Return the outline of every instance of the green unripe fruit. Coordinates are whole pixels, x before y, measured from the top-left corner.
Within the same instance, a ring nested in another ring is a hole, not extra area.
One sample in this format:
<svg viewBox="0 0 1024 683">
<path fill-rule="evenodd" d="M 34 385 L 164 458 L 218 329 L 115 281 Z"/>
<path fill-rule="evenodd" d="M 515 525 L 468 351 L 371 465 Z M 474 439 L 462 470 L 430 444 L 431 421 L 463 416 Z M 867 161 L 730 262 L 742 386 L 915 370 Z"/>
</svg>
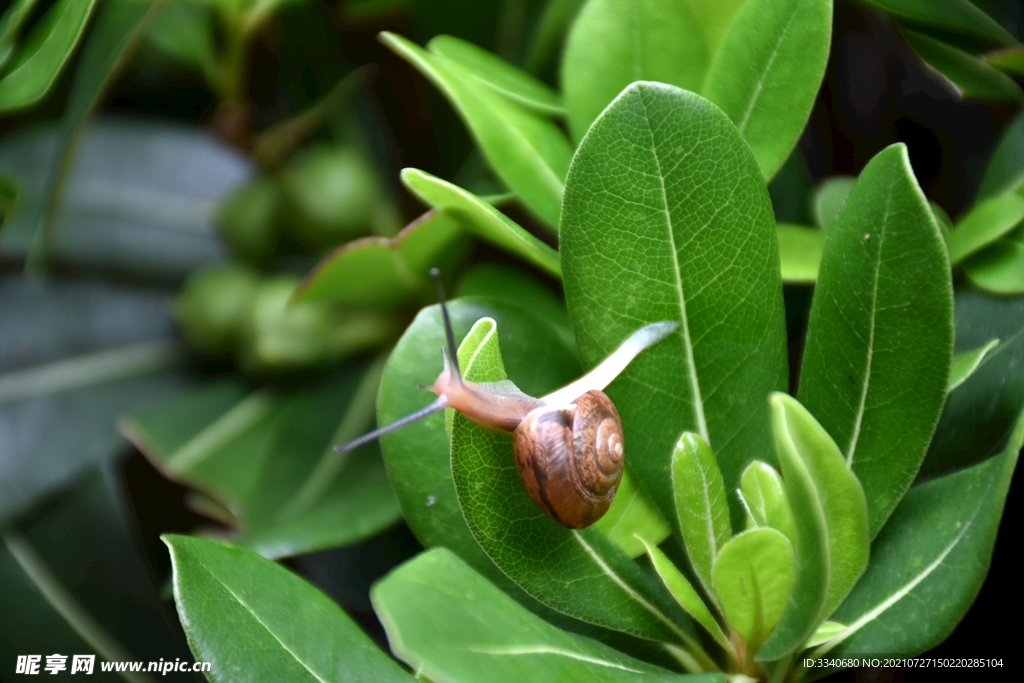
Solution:
<svg viewBox="0 0 1024 683">
<path fill-rule="evenodd" d="M 174 315 L 188 344 L 194 349 L 205 354 L 220 354 L 232 350 L 250 300 L 257 286 L 257 273 L 248 267 L 233 264 L 214 266 L 192 273 L 176 300 L 174 306 Z"/>
</svg>

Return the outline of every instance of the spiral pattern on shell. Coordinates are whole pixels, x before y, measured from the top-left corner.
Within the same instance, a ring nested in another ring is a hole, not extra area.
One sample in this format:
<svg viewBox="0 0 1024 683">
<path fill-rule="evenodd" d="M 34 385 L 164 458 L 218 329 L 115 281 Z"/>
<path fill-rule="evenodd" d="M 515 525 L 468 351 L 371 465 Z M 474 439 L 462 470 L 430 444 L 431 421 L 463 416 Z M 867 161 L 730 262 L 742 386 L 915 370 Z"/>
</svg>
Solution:
<svg viewBox="0 0 1024 683">
<path fill-rule="evenodd" d="M 621 420 L 611 400 L 601 391 L 593 390 L 583 395 L 570 407 L 546 406 L 531 411 L 513 433 L 513 444 L 517 468 L 526 491 L 542 511 L 560 524 L 572 528 L 581 528 L 594 523 L 609 509 L 621 478 L 624 450 Z"/>
</svg>

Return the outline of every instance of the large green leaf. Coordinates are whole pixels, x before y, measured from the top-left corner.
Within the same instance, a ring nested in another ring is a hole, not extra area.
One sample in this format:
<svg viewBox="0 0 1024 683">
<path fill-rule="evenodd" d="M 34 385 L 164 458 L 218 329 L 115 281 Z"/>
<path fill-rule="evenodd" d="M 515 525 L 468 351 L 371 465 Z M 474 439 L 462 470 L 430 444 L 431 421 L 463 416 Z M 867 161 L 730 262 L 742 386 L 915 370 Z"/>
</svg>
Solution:
<svg viewBox="0 0 1024 683">
<path fill-rule="evenodd" d="M 811 309 L 800 377 L 799 398 L 833 438 L 863 485 L 868 502 L 872 537 L 876 534 L 916 475 L 944 401 L 952 352 L 952 294 L 947 253 L 938 226 L 914 177 L 904 145 L 894 145 L 880 152 L 865 168 L 827 236 L 823 258 Z"/>
<path fill-rule="evenodd" d="M 50 89 L 81 37 L 87 22 L 96 4 L 96 0 L 58 0 L 32 28 L 27 38 L 17 51 L 0 77 L 0 112 L 15 110 L 32 105 L 44 96 Z"/>
<path fill-rule="evenodd" d="M 705 441 L 697 434 L 686 432 L 681 437 L 673 453 L 671 467 L 671 473 L 678 527 L 681 531 L 690 563 L 709 595 L 714 595 L 712 580 L 712 567 L 719 552 L 732 535 L 726 491 L 721 474 L 713 453 Z"/>
<path fill-rule="evenodd" d="M 725 111 L 753 150 L 765 178 L 769 179 L 780 169 L 795 146 L 806 124 L 823 78 L 830 47 L 832 19 L 832 0 L 748 0 L 737 11 L 712 59 L 700 92 Z"/>
<path fill-rule="evenodd" d="M 1020 101 L 1024 100 L 1024 93 L 1015 81 L 1002 72 L 970 54 L 924 34 L 905 29 L 904 33 L 908 43 L 926 63 L 945 78 L 953 89 L 962 97 L 976 99 L 1013 100 Z"/>
<path fill-rule="evenodd" d="M 263 681 L 413 681 L 412 677 L 382 651 L 360 629 L 330 598 L 287 570 L 245 549 L 187 536 L 167 535 L 162 538 L 170 550 L 174 574 L 174 592 L 178 613 L 196 660 L 212 663 L 209 679 L 216 682 L 241 681 L 248 683 Z"/>
<path fill-rule="evenodd" d="M 998 240 L 1024 220 L 1024 197 L 1011 191 L 988 198 L 977 203 L 963 216 L 958 220 L 955 228 L 946 239 L 951 264 L 955 265 L 971 254 Z"/>
<path fill-rule="evenodd" d="M 66 278 L 43 283 L 10 276 L 0 280 L 0 299 L 3 303 L 3 323 L 0 327 L 0 519 L 6 519 L 95 464 L 113 457 L 125 443 L 113 427 L 116 417 L 127 409 L 146 409 L 185 389 L 190 383 L 178 368 L 182 361 L 181 350 L 171 337 L 174 327 L 163 306 L 165 292 L 137 290 Z"/>
<path fill-rule="evenodd" d="M 1012 34 L 970 0 L 944 0 L 937 2 L 930 0 L 867 0 L 901 17 L 923 24 L 964 33 L 998 42 L 1008 46 L 1018 42 Z"/>
<path fill-rule="evenodd" d="M 589 0 L 578 14 L 568 35 L 561 67 L 561 79 L 567 107 L 569 127 L 575 141 L 581 140 L 592 123 L 611 101 L 630 83 L 641 80 L 667 83 L 694 91 L 699 89 L 710 57 L 702 27 L 690 5 L 676 0 Z"/>
<path fill-rule="evenodd" d="M 515 465 L 509 435 L 482 429 L 457 412 L 451 418 L 451 470 L 463 515 L 476 541 L 500 569 L 534 598 L 556 611 L 586 622 L 649 639 L 673 642 L 687 641 L 690 637 L 678 624 L 687 620 L 681 609 L 641 573 L 635 563 L 600 532 L 592 529 L 567 529 L 547 517 L 527 495 Z M 506 379 L 494 320 L 483 319 L 476 324 L 459 348 L 459 363 L 465 378 L 475 382 L 494 382 Z"/>
<path fill-rule="evenodd" d="M 908 492 L 872 546 L 872 561 L 862 580 L 834 614 L 834 619 L 848 626 L 839 636 L 813 652 L 839 658 L 845 653 L 884 652 L 895 656 L 916 654 L 933 647 L 945 639 L 968 610 L 987 574 L 1006 497 L 1024 439 L 1024 416 L 1022 412 L 1002 453 L 970 468 L 914 487 Z"/>
<path fill-rule="evenodd" d="M 595 528 L 600 529 L 614 543 L 631 557 L 637 557 L 645 552 L 644 542 L 648 539 L 650 543 L 660 543 L 671 535 L 672 529 L 645 491 L 640 486 L 635 476 L 627 465 L 624 470 L 613 502 L 607 513 L 595 523 Z"/>
<path fill-rule="evenodd" d="M 812 283 L 816 280 L 824 246 L 825 234 L 822 230 L 796 225 L 781 223 L 776 226 L 780 252 L 781 276 L 783 283 Z"/>
<path fill-rule="evenodd" d="M 553 122 L 526 109 L 498 94 L 446 57 L 426 51 L 401 36 L 385 32 L 380 35 L 382 42 L 418 69 L 440 89 L 465 122 L 491 168 L 537 217 L 553 228 L 558 224 L 564 180 L 571 155 L 569 143 Z"/>
<path fill-rule="evenodd" d="M 596 641 L 558 629 L 526 610 L 449 550 L 438 548 L 425 552 L 395 570 L 375 585 L 370 593 L 375 609 L 386 629 L 393 651 L 416 671 L 434 681 L 504 680 L 553 681 L 579 680 L 613 682 L 638 681 L 723 681 L 722 674 L 693 678 L 673 673 L 626 655 Z"/>
<path fill-rule="evenodd" d="M 381 445 L 390 480 L 411 530 L 424 546 L 444 545 L 458 554 L 472 566 L 505 587 L 513 585 L 492 563 L 472 536 L 461 511 L 452 479 L 449 444 L 442 415 L 433 415 L 381 437 Z M 487 299 L 469 297 L 448 302 L 457 341 L 482 317 L 492 317 L 499 323 L 509 377 L 525 392 L 538 397 L 577 377 L 578 367 L 573 352 L 562 343 L 553 328 L 518 306 Z M 430 395 L 416 389 L 418 384 L 431 385 L 442 370 L 441 347 L 446 345 L 439 306 L 422 310 L 393 350 L 383 375 L 378 398 L 378 424 L 385 425 L 428 404 Z"/>
<path fill-rule="evenodd" d="M 438 209 L 446 209 L 456 216 L 465 228 L 480 237 L 544 270 L 555 277 L 561 277 L 561 268 L 558 253 L 486 202 L 466 190 L 417 169 L 407 168 L 402 171 L 401 176 L 403 183 L 426 203 Z"/>
<path fill-rule="evenodd" d="M 786 360 L 778 249 L 770 202 L 757 161 L 723 112 L 695 94 L 662 84 L 638 83 L 627 88 L 597 120 L 576 154 L 568 179 L 560 238 L 565 291 L 584 366 L 593 366 L 641 324 L 663 320 L 681 321 L 681 329 L 634 361 L 627 373 L 608 389 L 622 416 L 631 465 L 667 519 L 675 517 L 669 470 L 672 450 L 682 431 L 694 431 L 707 440 L 718 460 L 727 490 L 737 486 L 744 466 L 753 459 L 772 461 L 766 395 L 786 385 Z M 743 519 L 738 507 L 732 510 L 735 524 Z"/>
<path fill-rule="evenodd" d="M 828 616 L 853 587 L 867 565 L 869 552 L 868 509 L 863 490 L 834 442 L 809 412 L 794 399 L 779 392 L 772 397 L 773 431 L 787 494 L 796 520 L 795 546 L 796 574 L 793 595 L 784 612 L 776 634 L 766 645 L 764 657 L 770 661 L 796 648 L 811 636 L 823 618 Z"/>
<path fill-rule="evenodd" d="M 475 77 L 502 95 L 526 107 L 547 115 L 562 115 L 564 111 L 559 95 L 551 88 L 531 75 L 519 69 L 491 53 L 469 42 L 453 36 L 443 35 L 434 37 L 427 45 L 428 50 L 462 66 Z"/>
</svg>

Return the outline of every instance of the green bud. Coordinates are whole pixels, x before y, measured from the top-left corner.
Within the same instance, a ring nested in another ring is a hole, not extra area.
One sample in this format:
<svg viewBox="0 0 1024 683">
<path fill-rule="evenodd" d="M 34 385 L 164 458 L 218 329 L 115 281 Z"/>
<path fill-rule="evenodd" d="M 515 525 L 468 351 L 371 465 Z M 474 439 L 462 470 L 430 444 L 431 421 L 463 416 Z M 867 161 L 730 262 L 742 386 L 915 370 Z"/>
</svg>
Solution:
<svg viewBox="0 0 1024 683">
<path fill-rule="evenodd" d="M 235 254 L 247 261 L 258 264 L 266 260 L 274 251 L 277 239 L 276 230 L 280 204 L 280 191 L 275 182 L 267 177 L 258 177 L 236 189 L 224 198 L 217 211 L 215 220 L 223 236 Z"/>
<path fill-rule="evenodd" d="M 352 149 L 322 146 L 310 149 L 300 156 L 282 175 L 282 187 L 286 204 L 287 231 L 299 242 L 309 248 L 316 249 L 332 247 L 368 232 L 370 219 L 381 198 L 381 192 L 375 168 Z"/>
<path fill-rule="evenodd" d="M 257 286 L 257 273 L 246 266 L 232 264 L 212 266 L 198 271 L 190 276 L 174 303 L 174 314 L 189 345 L 204 354 L 220 354 L 230 351 L 234 344 L 249 301 Z"/>
</svg>

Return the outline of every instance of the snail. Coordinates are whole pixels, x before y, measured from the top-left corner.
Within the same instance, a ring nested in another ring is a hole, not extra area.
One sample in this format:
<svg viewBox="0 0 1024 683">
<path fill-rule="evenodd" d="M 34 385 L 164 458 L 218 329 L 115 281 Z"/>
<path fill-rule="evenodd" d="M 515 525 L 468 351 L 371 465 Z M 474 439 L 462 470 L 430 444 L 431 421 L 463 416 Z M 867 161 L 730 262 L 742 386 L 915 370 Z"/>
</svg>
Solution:
<svg viewBox="0 0 1024 683">
<path fill-rule="evenodd" d="M 676 322 L 652 323 L 638 329 L 598 366 L 578 380 L 541 398 L 529 397 L 510 381 L 475 383 L 461 378 L 456 353 L 449 354 L 447 349 L 456 349 L 453 333 L 437 271 L 433 269 L 446 332 L 447 348 L 442 347 L 443 370 L 431 387 L 419 386 L 435 393 L 438 397 L 422 409 L 335 448 L 337 452 L 345 452 L 398 428 L 449 407 L 453 408 L 481 426 L 512 433 L 514 455 L 519 476 L 530 498 L 551 519 L 569 528 L 581 528 L 594 523 L 609 509 L 622 476 L 624 449 L 622 423 L 616 408 L 603 390 L 640 352 L 662 340 L 679 326 Z"/>
</svg>

